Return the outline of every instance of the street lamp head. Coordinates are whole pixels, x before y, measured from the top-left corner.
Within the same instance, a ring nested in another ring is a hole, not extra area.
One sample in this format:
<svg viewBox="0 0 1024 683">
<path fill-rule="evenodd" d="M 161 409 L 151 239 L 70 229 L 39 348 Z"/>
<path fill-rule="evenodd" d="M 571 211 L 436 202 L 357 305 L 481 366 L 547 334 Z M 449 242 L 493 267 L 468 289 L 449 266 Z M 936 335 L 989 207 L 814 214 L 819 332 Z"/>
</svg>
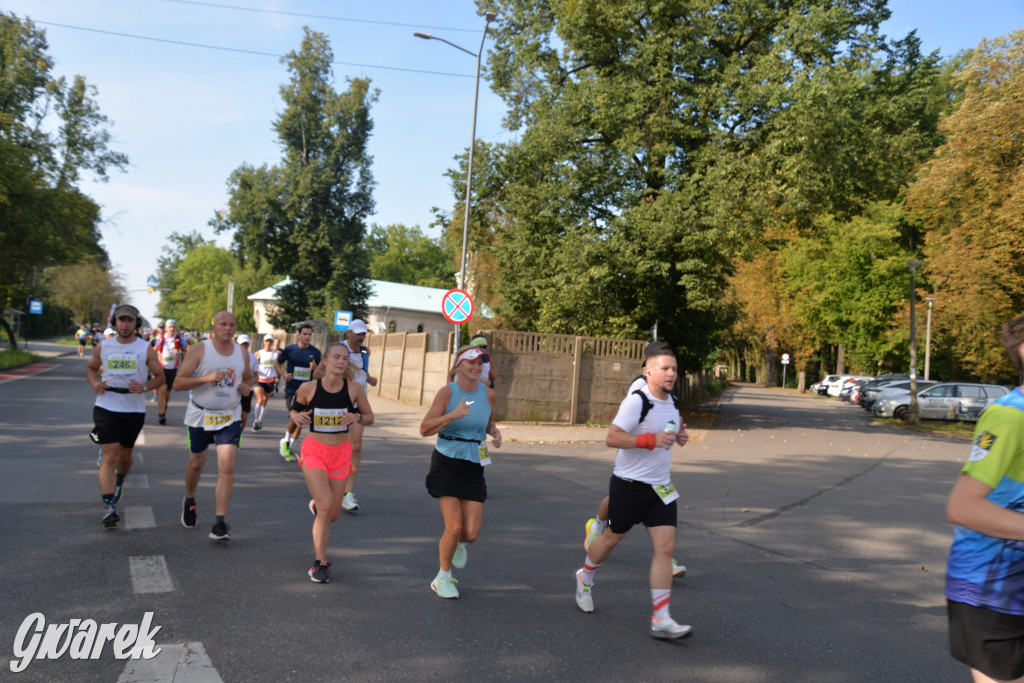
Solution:
<svg viewBox="0 0 1024 683">
<path fill-rule="evenodd" d="M 432 39 L 432 35 L 429 33 L 422 32 L 416 31 L 418 32 L 414 32 L 414 36 L 420 38 L 425 39 L 427 40 Z"/>
<path fill-rule="evenodd" d="M 911 259 L 906 261 L 906 263 L 909 267 L 914 268 L 919 267 L 923 265 L 923 260 Z"/>
<path fill-rule="evenodd" d="M 485 19 L 487 23 L 491 23 L 495 20 L 497 15 L 496 12 L 492 11 L 488 11 L 485 15 Z"/>
</svg>

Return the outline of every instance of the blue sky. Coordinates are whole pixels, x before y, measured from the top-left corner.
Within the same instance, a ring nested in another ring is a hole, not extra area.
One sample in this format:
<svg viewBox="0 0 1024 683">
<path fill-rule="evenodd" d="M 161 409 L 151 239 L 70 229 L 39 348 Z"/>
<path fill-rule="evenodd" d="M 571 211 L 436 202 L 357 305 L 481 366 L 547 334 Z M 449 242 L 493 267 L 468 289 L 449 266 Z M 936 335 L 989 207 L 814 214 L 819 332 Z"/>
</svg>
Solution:
<svg viewBox="0 0 1024 683">
<path fill-rule="evenodd" d="M 412 31 L 424 30 L 476 52 L 484 23 L 471 0 L 396 0 L 380 3 L 310 0 L 6 0 L 2 10 L 33 19 L 46 32 L 57 75 L 81 74 L 98 88 L 101 111 L 112 120 L 113 147 L 130 157 L 127 173 L 113 173 L 108 183 L 87 183 L 83 188 L 103 206 L 103 242 L 129 290 L 143 290 L 170 233 L 197 230 L 213 238 L 206 221 L 227 203 L 226 180 L 240 164 L 276 164 L 280 155 L 271 126 L 281 107 L 277 89 L 288 79 L 283 66 L 275 56 L 298 48 L 304 24 L 329 36 L 336 60 L 335 75 L 339 90 L 347 77 L 369 77 L 381 94 L 372 112 L 375 127 L 370 151 L 374 158 L 376 214 L 369 221 L 383 225 L 401 223 L 428 231 L 435 205 L 450 209 L 454 201 L 444 173 L 469 144 L 475 64 L 472 57 L 440 42 L 416 39 Z M 1024 3 L 1019 0 L 980 0 L 967 6 L 962 0 L 889 0 L 892 17 L 883 28 L 890 37 L 901 37 L 916 28 L 926 51 L 939 50 L 944 57 L 1024 26 Z M 501 127 L 504 106 L 482 80 L 476 137 L 491 142 L 509 139 Z M 158 295 L 139 291 L 130 295 L 145 315 L 154 316 Z M 247 52 L 208 49 L 197 45 L 214 46 Z"/>
</svg>

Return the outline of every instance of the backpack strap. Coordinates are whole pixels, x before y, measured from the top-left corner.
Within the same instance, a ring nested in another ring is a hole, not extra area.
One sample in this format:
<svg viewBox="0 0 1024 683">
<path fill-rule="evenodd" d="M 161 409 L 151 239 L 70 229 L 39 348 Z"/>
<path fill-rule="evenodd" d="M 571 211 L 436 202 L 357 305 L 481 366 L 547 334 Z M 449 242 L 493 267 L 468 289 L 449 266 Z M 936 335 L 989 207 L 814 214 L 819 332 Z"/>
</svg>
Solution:
<svg viewBox="0 0 1024 683">
<path fill-rule="evenodd" d="M 653 404 L 641 388 L 632 392 L 640 397 L 642 403 L 639 424 L 643 422 L 649 412 L 653 408 Z M 679 406 L 678 399 L 676 395 L 670 392 L 669 395 L 672 400 L 674 408 L 678 410 Z"/>
</svg>

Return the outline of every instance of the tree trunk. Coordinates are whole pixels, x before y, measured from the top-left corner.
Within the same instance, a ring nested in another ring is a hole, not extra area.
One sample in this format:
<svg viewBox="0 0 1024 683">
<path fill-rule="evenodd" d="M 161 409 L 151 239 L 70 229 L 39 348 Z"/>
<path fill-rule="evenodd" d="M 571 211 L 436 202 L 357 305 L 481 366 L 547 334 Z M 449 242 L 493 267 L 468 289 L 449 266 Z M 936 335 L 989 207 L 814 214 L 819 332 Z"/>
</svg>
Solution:
<svg viewBox="0 0 1024 683">
<path fill-rule="evenodd" d="M 8 320 L 2 316 L 0 316 L 0 326 L 2 326 L 8 337 L 9 342 L 9 346 L 12 350 L 16 350 L 18 347 L 17 340 L 14 332 L 10 326 Z"/>
<path fill-rule="evenodd" d="M 798 377 L 797 390 L 800 393 L 804 393 L 806 390 L 806 371 L 801 369 L 798 373 Z"/>
<path fill-rule="evenodd" d="M 840 344 L 838 346 L 838 350 L 836 368 L 836 374 L 846 374 L 845 361 L 845 353 L 846 353 L 844 345 Z"/>
</svg>

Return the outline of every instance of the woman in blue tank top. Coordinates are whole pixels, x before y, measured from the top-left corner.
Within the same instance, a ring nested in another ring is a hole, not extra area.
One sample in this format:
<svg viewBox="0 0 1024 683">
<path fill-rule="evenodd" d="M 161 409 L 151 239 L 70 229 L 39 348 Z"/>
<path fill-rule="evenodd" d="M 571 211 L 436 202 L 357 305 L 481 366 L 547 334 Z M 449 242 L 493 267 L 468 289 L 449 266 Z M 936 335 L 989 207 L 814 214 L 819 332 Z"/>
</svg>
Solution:
<svg viewBox="0 0 1024 683">
<path fill-rule="evenodd" d="M 464 568 L 467 557 L 466 545 L 477 538 L 481 524 L 483 503 L 486 498 L 486 485 L 482 467 L 489 462 L 485 446 L 486 436 L 490 433 L 495 449 L 501 446 L 501 435 L 494 425 L 493 413 L 495 400 L 495 392 L 479 381 L 483 365 L 482 350 L 473 346 L 463 346 L 456 355 L 455 380 L 439 390 L 421 423 L 420 432 L 422 436 L 438 435 L 426 481 L 427 492 L 438 500 L 446 527 L 439 543 L 440 571 L 431 584 L 431 589 L 442 598 L 458 598 L 459 594 L 451 573 L 452 567 Z"/>
</svg>

